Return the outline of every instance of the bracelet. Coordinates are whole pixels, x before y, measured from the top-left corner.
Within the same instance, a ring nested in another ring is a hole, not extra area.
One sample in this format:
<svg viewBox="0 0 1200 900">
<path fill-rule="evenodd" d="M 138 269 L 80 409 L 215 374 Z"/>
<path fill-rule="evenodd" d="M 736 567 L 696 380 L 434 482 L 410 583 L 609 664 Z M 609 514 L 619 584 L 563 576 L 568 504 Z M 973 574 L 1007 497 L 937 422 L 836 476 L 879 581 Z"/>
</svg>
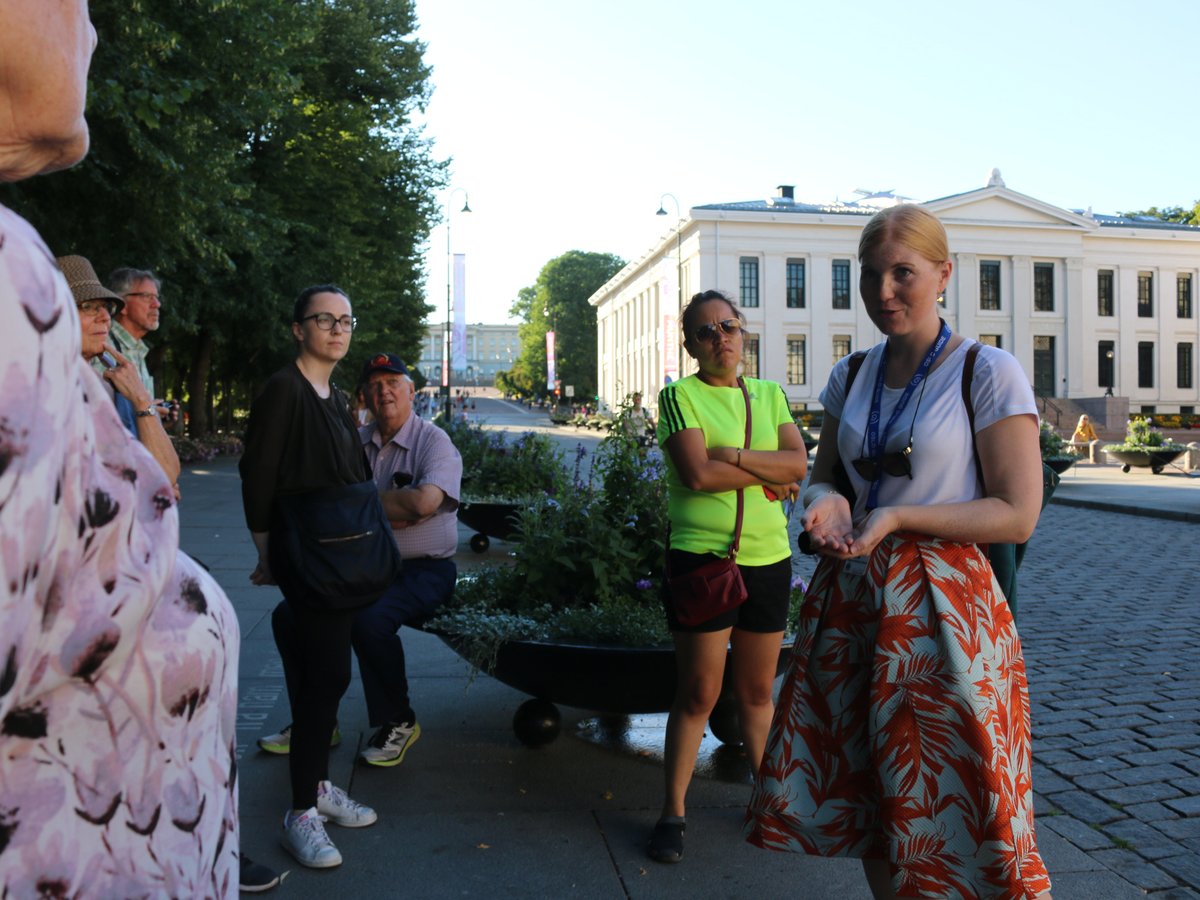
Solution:
<svg viewBox="0 0 1200 900">
<path fill-rule="evenodd" d="M 736 448 L 736 457 L 735 464 L 739 469 L 741 466 L 741 462 L 742 448 L 738 447 L 740 448 Z"/>
<path fill-rule="evenodd" d="M 141 411 L 135 412 L 135 416 L 140 418 L 144 417 L 148 417 L 156 414 L 154 407 L 151 405 L 146 409 Z"/>
</svg>

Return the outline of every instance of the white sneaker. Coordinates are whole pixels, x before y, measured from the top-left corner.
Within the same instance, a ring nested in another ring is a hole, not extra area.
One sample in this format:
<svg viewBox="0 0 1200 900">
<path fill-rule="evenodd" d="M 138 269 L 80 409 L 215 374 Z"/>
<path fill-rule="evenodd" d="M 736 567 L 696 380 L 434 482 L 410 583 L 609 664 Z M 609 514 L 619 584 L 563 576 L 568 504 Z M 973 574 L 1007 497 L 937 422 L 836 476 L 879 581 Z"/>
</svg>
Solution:
<svg viewBox="0 0 1200 900">
<path fill-rule="evenodd" d="M 352 828 L 369 826 L 377 821 L 377 815 L 374 810 L 350 798 L 343 789 L 337 787 L 328 781 L 320 781 L 318 787 L 318 796 L 316 809 L 322 818 L 344 827 Z"/>
<path fill-rule="evenodd" d="M 285 815 L 281 845 L 302 865 L 314 868 L 326 868 L 335 867 L 342 864 L 342 856 L 327 836 L 324 825 L 325 817 L 319 814 L 317 808 L 311 808 L 297 816 L 290 812 Z"/>
</svg>

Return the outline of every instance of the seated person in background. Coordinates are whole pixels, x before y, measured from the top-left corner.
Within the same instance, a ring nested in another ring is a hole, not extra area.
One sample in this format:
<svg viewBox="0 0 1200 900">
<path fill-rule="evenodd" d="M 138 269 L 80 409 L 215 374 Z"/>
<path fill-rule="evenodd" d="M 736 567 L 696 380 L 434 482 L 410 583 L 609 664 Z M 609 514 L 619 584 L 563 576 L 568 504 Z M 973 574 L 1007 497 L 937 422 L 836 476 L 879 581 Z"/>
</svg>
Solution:
<svg viewBox="0 0 1200 900">
<path fill-rule="evenodd" d="M 158 415 L 151 396 L 131 361 L 117 351 L 109 341 L 109 330 L 114 317 L 124 305 L 124 301 L 100 283 L 90 262 L 82 256 L 64 256 L 56 260 L 67 281 L 79 312 L 82 356 L 88 363 L 98 358 L 106 367 L 102 377 L 107 392 L 114 403 L 121 421 L 134 437 L 143 444 L 166 474 L 178 499 L 177 481 L 181 470 L 179 459 Z"/>
<path fill-rule="evenodd" d="M 1071 443 L 1088 443 L 1098 440 L 1097 435 L 1087 415 L 1083 414 L 1079 418 L 1077 426 L 1071 438 Z"/>
</svg>

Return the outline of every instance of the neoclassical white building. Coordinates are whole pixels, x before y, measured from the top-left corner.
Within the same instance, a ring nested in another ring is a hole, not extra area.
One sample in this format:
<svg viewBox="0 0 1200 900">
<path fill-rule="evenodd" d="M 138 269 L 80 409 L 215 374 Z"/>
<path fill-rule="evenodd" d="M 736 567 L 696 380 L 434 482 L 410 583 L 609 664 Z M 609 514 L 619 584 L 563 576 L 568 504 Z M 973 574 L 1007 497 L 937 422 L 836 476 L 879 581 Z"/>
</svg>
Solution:
<svg viewBox="0 0 1200 900">
<path fill-rule="evenodd" d="M 1195 302 L 1200 269 L 1200 228 L 1063 209 L 1007 188 L 995 170 L 987 187 L 923 203 L 946 226 L 955 269 L 946 293 L 944 317 L 953 329 L 1015 354 L 1039 396 L 1083 401 L 1111 392 L 1135 411 L 1195 412 L 1200 400 L 1196 371 L 1200 324 Z M 841 357 L 882 338 L 864 313 L 858 294 L 857 242 L 863 225 L 879 207 L 901 201 L 892 195 L 873 195 L 854 202 L 822 206 L 797 202 L 786 184 L 771 199 L 695 206 L 659 244 L 623 269 L 590 298 L 598 313 L 598 378 L 602 399 L 615 406 L 629 391 L 641 390 L 650 406 L 665 381 L 695 371 L 679 342 L 678 316 L 682 301 L 698 290 L 716 288 L 731 294 L 747 318 L 745 372 L 782 383 L 794 408 L 814 408 L 832 365 Z"/>
<path fill-rule="evenodd" d="M 496 373 L 509 370 L 520 353 L 519 325 L 513 324 L 489 324 L 478 323 L 466 325 L 466 341 L 464 349 L 466 364 L 464 368 L 453 370 L 452 386 L 459 388 L 494 384 Z M 444 353 L 446 327 L 444 323 L 426 324 L 426 332 L 422 345 L 421 359 L 416 363 L 432 387 L 440 384 Z"/>
</svg>

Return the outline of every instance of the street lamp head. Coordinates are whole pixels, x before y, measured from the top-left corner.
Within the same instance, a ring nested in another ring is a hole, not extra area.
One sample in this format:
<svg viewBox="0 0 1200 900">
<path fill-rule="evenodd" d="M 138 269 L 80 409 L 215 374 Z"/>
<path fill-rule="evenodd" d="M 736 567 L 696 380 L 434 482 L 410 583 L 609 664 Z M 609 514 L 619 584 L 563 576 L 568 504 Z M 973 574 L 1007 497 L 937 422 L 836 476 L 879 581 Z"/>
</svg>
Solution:
<svg viewBox="0 0 1200 900">
<path fill-rule="evenodd" d="M 655 214 L 658 216 L 666 216 L 667 212 L 660 202 L 660 206 Z"/>
<path fill-rule="evenodd" d="M 469 198 L 465 194 L 464 199 L 464 205 L 460 211 L 466 213 L 471 213 L 472 211 L 469 206 Z"/>
</svg>

